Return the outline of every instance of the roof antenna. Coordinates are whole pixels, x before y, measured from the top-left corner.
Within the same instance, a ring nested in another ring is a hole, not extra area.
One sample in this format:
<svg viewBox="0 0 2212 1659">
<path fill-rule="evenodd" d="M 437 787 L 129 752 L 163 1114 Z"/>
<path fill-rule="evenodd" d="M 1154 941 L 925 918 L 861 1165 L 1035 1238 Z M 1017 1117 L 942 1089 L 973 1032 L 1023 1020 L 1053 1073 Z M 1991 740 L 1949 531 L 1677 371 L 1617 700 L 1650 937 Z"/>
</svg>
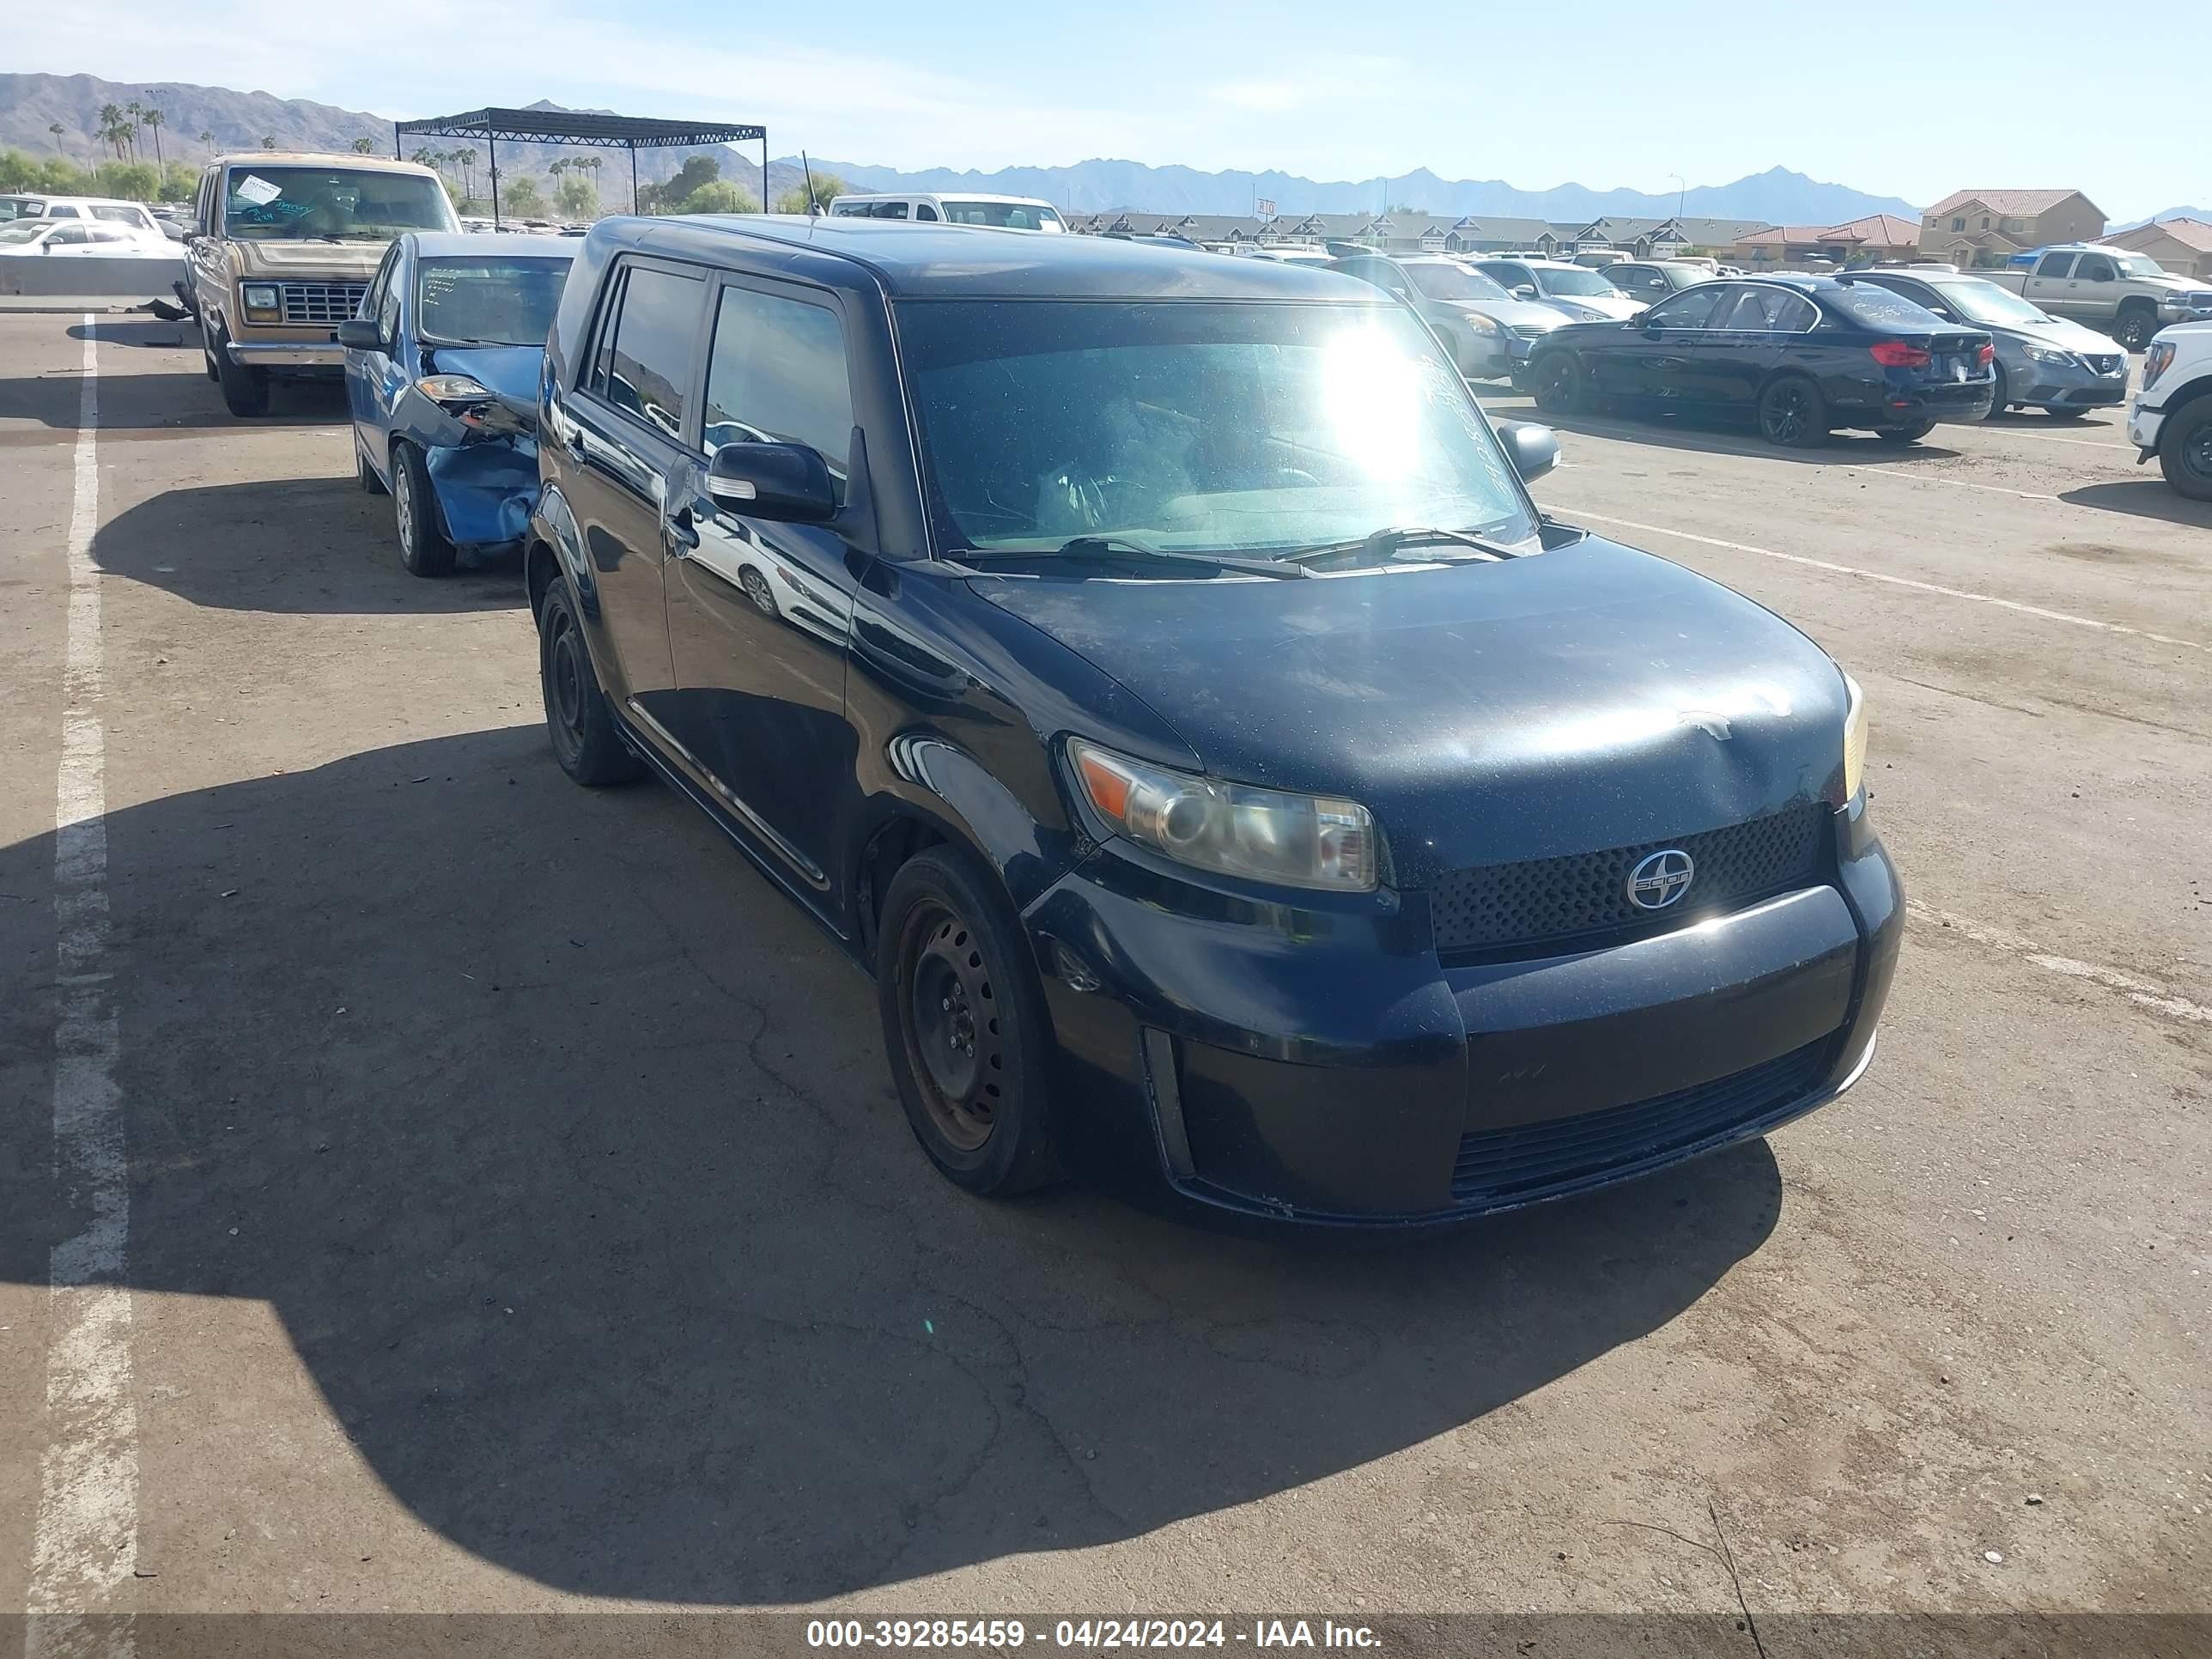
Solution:
<svg viewBox="0 0 2212 1659">
<path fill-rule="evenodd" d="M 810 216 L 818 214 L 820 208 L 816 198 L 814 184 L 811 174 L 811 164 L 807 158 L 807 153 L 802 148 L 802 166 L 805 175 L 806 192 L 806 211 Z"/>
</svg>

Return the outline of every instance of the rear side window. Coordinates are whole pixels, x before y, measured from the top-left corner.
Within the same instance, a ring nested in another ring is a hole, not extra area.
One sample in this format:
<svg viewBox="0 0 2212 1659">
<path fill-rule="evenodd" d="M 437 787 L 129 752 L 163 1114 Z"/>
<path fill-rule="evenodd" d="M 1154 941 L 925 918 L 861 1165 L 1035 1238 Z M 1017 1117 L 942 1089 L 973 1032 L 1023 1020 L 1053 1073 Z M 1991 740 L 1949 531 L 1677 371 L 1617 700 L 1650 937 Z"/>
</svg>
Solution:
<svg viewBox="0 0 2212 1659">
<path fill-rule="evenodd" d="M 96 205 L 91 210 L 94 219 L 143 228 L 150 228 L 150 224 L 143 210 L 131 207 Z"/>
<path fill-rule="evenodd" d="M 2035 273 L 2040 276 L 2056 278 L 2066 277 L 2071 274 L 2076 256 L 2069 252 L 2048 255 Z"/>
<path fill-rule="evenodd" d="M 602 349 L 595 362 L 589 389 L 616 406 L 673 439 L 680 436 L 690 376 L 691 355 L 704 285 L 701 278 L 634 264 L 622 273 L 623 287 L 602 328 Z"/>
<path fill-rule="evenodd" d="M 939 222 L 939 216 L 933 206 L 926 202 L 916 204 L 915 219 L 924 222 Z"/>
<path fill-rule="evenodd" d="M 721 291 L 707 377 L 702 447 L 710 455 L 725 443 L 788 442 L 810 445 L 827 459 L 842 503 L 854 422 L 842 323 L 836 311 L 811 301 L 731 286 Z"/>
<path fill-rule="evenodd" d="M 78 209 L 74 206 L 64 205 L 52 205 L 47 209 L 46 216 L 51 219 L 59 220 L 64 219 L 75 220 L 82 217 Z"/>
</svg>

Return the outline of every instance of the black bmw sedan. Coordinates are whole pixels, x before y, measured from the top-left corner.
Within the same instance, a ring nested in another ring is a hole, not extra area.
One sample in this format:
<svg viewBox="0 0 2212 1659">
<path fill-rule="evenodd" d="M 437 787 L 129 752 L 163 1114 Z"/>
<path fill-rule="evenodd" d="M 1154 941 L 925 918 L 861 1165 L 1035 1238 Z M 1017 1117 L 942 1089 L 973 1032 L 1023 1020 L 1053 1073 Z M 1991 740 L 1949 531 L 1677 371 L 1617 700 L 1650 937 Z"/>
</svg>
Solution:
<svg viewBox="0 0 2212 1659">
<path fill-rule="evenodd" d="M 1073 1173 L 1186 1214 L 1387 1227 L 1451 1222 L 1633 1176 L 1769 1130 L 1846 1090 L 1869 1065 L 1902 926 L 1900 890 L 1868 815 L 1860 689 L 1817 645 L 1765 609 L 1674 563 L 1544 520 L 1521 482 L 1551 453 L 1540 431 L 1495 432 L 1421 320 L 1369 284 L 1324 271 L 1115 242 L 842 219 L 603 220 L 586 238 L 550 338 L 540 410 L 542 493 L 525 562 L 553 756 L 586 787 L 653 773 L 683 794 L 873 976 L 887 1066 L 919 1146 L 951 1182 L 998 1196 Z"/>
<path fill-rule="evenodd" d="M 1593 323 L 1556 329 L 1533 352 L 1526 374 L 1540 409 L 1563 415 L 1610 404 L 1650 411 L 1754 418 L 1763 436 L 1781 446 L 1814 446 L 1836 428 L 1869 429 L 1888 442 L 1917 442 L 1940 422 L 1976 422 L 1989 412 L 1995 388 L 1993 343 L 1988 333 L 1959 327 L 1894 293 L 1820 276 L 1776 276 L 1704 283 L 1682 290 L 1623 324 Z"/>
</svg>

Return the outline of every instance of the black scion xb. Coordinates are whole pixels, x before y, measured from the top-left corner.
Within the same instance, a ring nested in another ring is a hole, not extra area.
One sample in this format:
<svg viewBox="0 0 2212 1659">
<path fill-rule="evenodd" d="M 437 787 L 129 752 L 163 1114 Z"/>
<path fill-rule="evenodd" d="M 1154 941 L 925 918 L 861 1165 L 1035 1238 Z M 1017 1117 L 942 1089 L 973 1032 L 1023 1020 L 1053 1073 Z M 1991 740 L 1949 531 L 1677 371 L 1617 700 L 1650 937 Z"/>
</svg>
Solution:
<svg viewBox="0 0 2212 1659">
<path fill-rule="evenodd" d="M 1544 520 L 1522 483 L 1555 453 L 1539 428 L 1495 434 L 1420 320 L 1370 285 L 1324 271 L 1099 240 L 836 219 L 605 220 L 586 239 L 551 335 L 541 398 L 543 491 L 526 561 L 554 753 L 582 784 L 657 772 L 875 975 L 887 1059 L 921 1146 L 960 1186 L 996 1195 L 1075 1173 L 1182 1212 L 1386 1226 L 1458 1220 L 1635 1176 L 1768 1130 L 1849 1088 L 1869 1064 L 1902 925 L 1900 889 L 1867 816 L 1859 689 L 1818 646 L 1761 607 L 1671 562 Z"/>
</svg>

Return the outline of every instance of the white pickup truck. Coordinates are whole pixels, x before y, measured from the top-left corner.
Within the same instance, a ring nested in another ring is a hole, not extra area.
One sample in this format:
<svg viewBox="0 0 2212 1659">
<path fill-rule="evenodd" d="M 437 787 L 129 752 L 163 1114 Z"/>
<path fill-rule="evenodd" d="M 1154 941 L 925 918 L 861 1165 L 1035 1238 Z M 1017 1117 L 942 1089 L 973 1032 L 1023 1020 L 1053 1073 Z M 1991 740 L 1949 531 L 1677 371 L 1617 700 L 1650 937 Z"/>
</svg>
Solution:
<svg viewBox="0 0 2212 1659">
<path fill-rule="evenodd" d="M 2195 500 L 2212 501 L 2212 320 L 2168 326 L 2154 337 L 2146 358 L 2142 380 L 2130 405 L 2127 425 L 2129 440 L 2139 447 L 2139 464 L 2157 454 L 2166 479 L 2179 494 Z"/>
<path fill-rule="evenodd" d="M 2142 350 L 2164 324 L 2212 316 L 2212 284 L 2169 273 L 2146 254 L 2099 245 L 2071 244 L 2039 250 L 2030 264 L 1974 273 L 2021 294 L 2027 301 L 2051 315 L 2070 319 L 2108 333 L 2130 351 Z"/>
</svg>

